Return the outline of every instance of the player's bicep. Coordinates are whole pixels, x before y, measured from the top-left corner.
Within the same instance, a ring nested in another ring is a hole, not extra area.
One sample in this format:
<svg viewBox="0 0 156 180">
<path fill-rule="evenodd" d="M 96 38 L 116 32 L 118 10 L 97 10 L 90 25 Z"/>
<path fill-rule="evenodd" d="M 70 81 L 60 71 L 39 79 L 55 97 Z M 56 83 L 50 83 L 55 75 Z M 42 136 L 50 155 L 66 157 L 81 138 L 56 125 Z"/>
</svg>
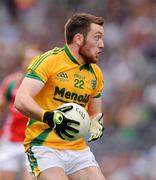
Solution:
<svg viewBox="0 0 156 180">
<path fill-rule="evenodd" d="M 24 94 L 22 95 L 28 95 L 32 97 L 33 97 L 39 93 L 44 86 L 44 83 L 41 81 L 34 79 L 25 77 L 20 86 L 18 90 L 18 95 Z"/>
</svg>

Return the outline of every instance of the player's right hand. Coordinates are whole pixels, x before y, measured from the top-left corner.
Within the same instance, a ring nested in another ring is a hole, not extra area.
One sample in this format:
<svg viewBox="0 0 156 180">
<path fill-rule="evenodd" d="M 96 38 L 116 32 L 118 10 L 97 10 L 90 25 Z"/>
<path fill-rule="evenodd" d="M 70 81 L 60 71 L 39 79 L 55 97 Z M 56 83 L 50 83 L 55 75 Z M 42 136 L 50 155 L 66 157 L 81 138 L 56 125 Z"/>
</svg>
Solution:
<svg viewBox="0 0 156 180">
<path fill-rule="evenodd" d="M 64 136 L 64 135 L 70 138 L 73 138 L 75 134 L 80 132 L 75 128 L 73 128 L 72 125 L 75 127 L 75 125 L 79 126 L 80 124 L 80 123 L 74 120 L 70 119 L 65 116 L 65 112 L 69 111 L 74 107 L 70 105 L 70 106 L 63 107 L 53 111 L 47 111 L 43 112 L 42 120 L 43 122 L 48 124 L 56 133 L 61 139 L 65 139 Z"/>
</svg>

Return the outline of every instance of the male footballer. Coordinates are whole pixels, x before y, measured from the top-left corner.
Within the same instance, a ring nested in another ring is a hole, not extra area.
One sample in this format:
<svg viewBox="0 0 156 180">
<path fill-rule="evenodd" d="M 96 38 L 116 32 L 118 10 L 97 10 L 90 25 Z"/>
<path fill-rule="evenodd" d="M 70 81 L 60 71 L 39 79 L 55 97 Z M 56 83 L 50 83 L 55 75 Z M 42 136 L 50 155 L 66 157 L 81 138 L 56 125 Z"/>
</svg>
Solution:
<svg viewBox="0 0 156 180">
<path fill-rule="evenodd" d="M 93 154 L 84 139 L 79 139 L 75 141 L 67 141 L 63 140 L 64 135 L 71 137 L 79 131 L 75 127 L 80 125 L 76 120 L 69 119 L 65 116 L 65 112 L 72 110 L 72 105 L 65 108 L 57 109 L 61 104 L 72 102 L 76 103 L 86 108 L 90 116 L 91 121 L 90 130 L 89 129 L 91 135 L 88 140 L 90 142 L 98 139 L 102 136 L 104 128 L 102 122 L 103 121 L 101 92 L 103 88 L 103 77 L 102 72 L 96 63 L 98 62 L 100 55 L 104 46 L 103 38 L 104 36 L 104 19 L 87 13 L 78 13 L 69 18 L 65 25 L 65 37 L 66 43 L 63 48 L 55 48 L 45 53 L 38 57 L 29 65 L 27 74 L 19 88 L 15 101 L 16 108 L 25 115 L 30 117 L 29 123 L 27 124 L 26 137 L 24 143 L 28 161 L 28 170 L 39 180 L 105 180 L 105 179 Z"/>
</svg>

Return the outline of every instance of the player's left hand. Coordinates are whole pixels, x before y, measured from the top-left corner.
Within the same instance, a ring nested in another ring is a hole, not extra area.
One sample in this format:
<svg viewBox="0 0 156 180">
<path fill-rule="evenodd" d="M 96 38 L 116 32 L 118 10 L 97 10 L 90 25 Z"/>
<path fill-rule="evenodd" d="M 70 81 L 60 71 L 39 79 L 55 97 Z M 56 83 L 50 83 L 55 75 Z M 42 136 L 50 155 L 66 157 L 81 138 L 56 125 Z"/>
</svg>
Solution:
<svg viewBox="0 0 156 180">
<path fill-rule="evenodd" d="M 90 128 L 89 131 L 91 135 L 89 139 L 88 138 L 88 142 L 94 141 L 98 139 L 102 136 L 104 131 L 103 118 L 103 113 L 99 113 L 96 117 L 91 120 Z"/>
<path fill-rule="evenodd" d="M 79 133 L 79 131 L 75 126 L 75 125 L 78 126 L 81 124 L 78 121 L 70 119 L 67 116 L 66 118 L 65 112 L 70 111 L 73 107 L 72 105 L 64 107 L 60 108 L 59 108 L 53 111 L 44 111 L 42 117 L 42 121 L 50 126 L 60 138 L 65 139 L 64 136 L 66 136 L 70 138 L 73 138 L 75 134 Z M 74 127 L 71 126 L 74 125 Z"/>
</svg>

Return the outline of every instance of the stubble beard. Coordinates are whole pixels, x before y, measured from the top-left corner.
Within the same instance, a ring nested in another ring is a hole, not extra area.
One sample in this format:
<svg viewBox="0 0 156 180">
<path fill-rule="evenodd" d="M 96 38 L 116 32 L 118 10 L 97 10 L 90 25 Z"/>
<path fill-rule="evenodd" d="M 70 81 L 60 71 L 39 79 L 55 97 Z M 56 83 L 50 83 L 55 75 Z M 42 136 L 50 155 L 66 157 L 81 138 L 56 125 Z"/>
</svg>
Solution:
<svg viewBox="0 0 156 180">
<path fill-rule="evenodd" d="M 87 54 L 87 50 L 88 50 L 86 47 L 86 40 L 84 39 L 83 45 L 80 47 L 79 52 L 79 53 L 83 59 L 85 63 L 85 64 L 96 63 L 94 59 L 90 56 Z"/>
</svg>

